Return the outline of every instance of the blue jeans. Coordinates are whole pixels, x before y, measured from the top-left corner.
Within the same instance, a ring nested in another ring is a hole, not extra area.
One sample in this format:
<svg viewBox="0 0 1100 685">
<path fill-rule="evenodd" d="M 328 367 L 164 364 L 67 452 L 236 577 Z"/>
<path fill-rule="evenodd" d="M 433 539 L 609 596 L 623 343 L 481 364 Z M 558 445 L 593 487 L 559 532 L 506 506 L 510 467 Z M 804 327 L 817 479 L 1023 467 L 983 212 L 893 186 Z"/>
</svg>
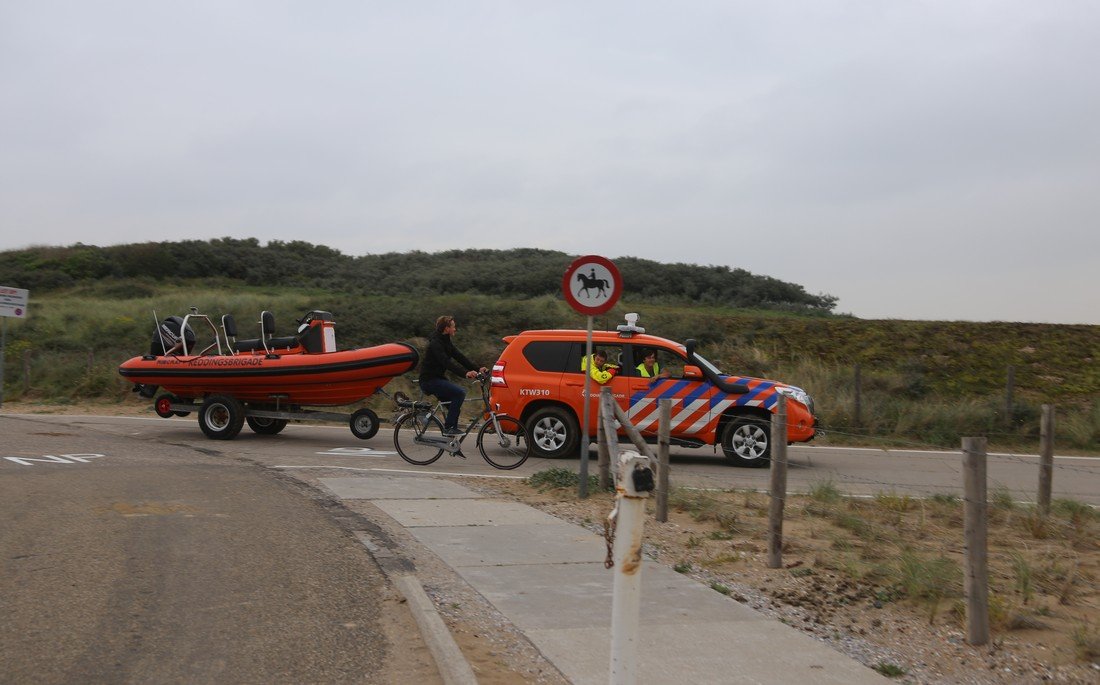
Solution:
<svg viewBox="0 0 1100 685">
<path fill-rule="evenodd" d="M 461 408 L 467 392 L 461 387 L 443 378 L 435 378 L 420 382 L 420 387 L 426 393 L 434 395 L 443 402 L 450 402 L 444 424 L 444 428 L 457 428 Z"/>
</svg>

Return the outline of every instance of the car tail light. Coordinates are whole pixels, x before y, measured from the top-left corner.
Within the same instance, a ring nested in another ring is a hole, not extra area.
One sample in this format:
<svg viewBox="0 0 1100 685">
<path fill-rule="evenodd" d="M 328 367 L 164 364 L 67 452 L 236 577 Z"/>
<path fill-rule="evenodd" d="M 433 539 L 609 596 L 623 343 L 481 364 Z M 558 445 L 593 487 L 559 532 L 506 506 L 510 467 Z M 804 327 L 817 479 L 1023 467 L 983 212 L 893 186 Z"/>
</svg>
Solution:
<svg viewBox="0 0 1100 685">
<path fill-rule="evenodd" d="M 493 366 L 491 376 L 491 387 L 507 388 L 507 385 L 504 374 L 505 366 L 505 362 L 498 361 Z"/>
</svg>

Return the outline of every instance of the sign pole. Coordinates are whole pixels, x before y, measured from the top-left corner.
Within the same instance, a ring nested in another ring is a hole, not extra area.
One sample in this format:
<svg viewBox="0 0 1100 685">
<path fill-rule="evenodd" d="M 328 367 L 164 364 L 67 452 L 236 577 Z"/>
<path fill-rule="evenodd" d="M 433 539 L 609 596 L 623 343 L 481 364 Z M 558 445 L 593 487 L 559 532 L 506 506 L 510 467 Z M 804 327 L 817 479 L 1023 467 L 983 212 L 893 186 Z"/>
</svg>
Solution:
<svg viewBox="0 0 1100 685">
<path fill-rule="evenodd" d="M 585 359 L 585 378 L 583 394 L 583 426 L 580 438 L 580 467 L 578 493 L 579 498 L 588 498 L 589 444 L 589 430 L 591 369 L 593 348 L 593 318 L 590 314 L 587 318 L 587 333 Z"/>
<path fill-rule="evenodd" d="M 593 342 L 593 316 L 605 313 L 613 307 L 621 295 L 622 281 L 618 269 L 610 260 L 598 255 L 586 255 L 575 259 L 566 270 L 562 279 L 562 290 L 564 298 L 574 310 L 587 316 L 587 335 L 584 361 L 581 366 L 585 376 L 582 393 L 582 402 L 581 433 L 579 437 L 580 461 L 578 496 L 585 499 L 588 495 L 589 447 L 591 441 L 589 433 L 590 419 Z M 609 441 L 616 436 L 608 436 Z"/>
</svg>

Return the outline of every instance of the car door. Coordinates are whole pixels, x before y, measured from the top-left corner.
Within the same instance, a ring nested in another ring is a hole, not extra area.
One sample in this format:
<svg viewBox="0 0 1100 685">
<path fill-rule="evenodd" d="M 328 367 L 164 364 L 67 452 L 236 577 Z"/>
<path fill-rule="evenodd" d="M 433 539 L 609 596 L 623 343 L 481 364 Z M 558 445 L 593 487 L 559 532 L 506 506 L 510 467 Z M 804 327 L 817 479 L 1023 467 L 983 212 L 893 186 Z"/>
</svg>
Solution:
<svg viewBox="0 0 1100 685">
<path fill-rule="evenodd" d="M 588 432 L 592 436 L 596 435 L 599 412 L 599 401 L 601 390 L 606 387 L 610 389 L 613 398 L 623 411 L 627 410 L 630 378 L 625 375 L 628 359 L 625 355 L 624 345 L 616 343 L 593 343 L 593 350 L 603 350 L 607 356 L 608 363 L 618 366 L 619 370 L 612 379 L 602 385 L 594 380 L 589 380 Z M 582 369 L 586 344 L 578 341 L 574 346 L 574 352 L 571 358 L 571 369 L 562 375 L 562 396 L 576 408 L 577 415 L 583 420 L 584 391 L 587 372 Z"/>
<path fill-rule="evenodd" d="M 631 362 L 629 370 L 627 391 L 629 395 L 627 414 L 632 424 L 645 435 L 657 435 L 659 418 L 658 399 L 671 399 L 671 425 L 670 434 L 674 437 L 690 440 L 698 439 L 702 440 L 711 421 L 711 400 L 716 388 L 703 378 L 685 374 L 686 360 L 680 351 L 658 345 L 630 345 Z M 646 378 L 638 367 L 649 350 L 655 351 L 658 368 L 658 375 Z"/>
</svg>

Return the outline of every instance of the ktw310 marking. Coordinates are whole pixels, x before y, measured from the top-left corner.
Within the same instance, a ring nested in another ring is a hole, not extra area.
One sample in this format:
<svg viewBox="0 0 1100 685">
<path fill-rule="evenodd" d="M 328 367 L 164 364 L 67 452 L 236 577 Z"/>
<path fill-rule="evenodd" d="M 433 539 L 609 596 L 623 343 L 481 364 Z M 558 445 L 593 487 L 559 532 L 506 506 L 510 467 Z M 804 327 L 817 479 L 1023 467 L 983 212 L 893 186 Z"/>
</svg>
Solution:
<svg viewBox="0 0 1100 685">
<path fill-rule="evenodd" d="M 92 459 L 101 458 L 107 456 L 103 454 L 83 453 L 79 454 L 45 455 L 38 457 L 5 457 L 3 458 L 15 463 L 26 466 L 32 466 L 36 463 L 57 464 L 64 464 L 87 463 Z"/>
</svg>

